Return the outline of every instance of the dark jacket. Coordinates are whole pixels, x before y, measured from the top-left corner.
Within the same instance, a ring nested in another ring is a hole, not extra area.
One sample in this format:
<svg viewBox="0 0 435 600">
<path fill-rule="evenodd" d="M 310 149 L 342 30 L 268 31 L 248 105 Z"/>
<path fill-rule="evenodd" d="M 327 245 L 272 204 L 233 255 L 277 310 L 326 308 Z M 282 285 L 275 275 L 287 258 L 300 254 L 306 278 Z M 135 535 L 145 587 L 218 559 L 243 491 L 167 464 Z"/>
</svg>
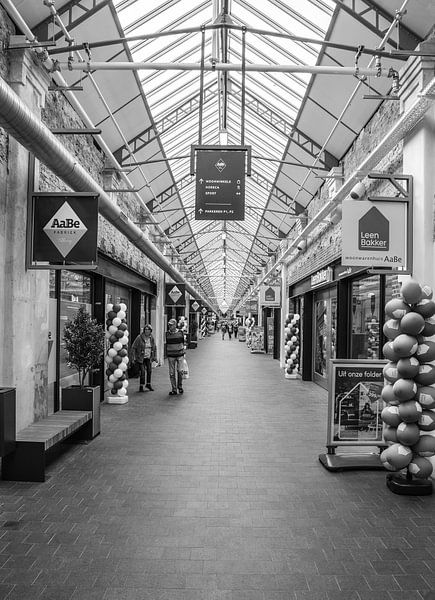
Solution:
<svg viewBox="0 0 435 600">
<path fill-rule="evenodd" d="M 177 330 L 172 333 L 168 331 L 166 333 L 166 353 L 168 357 L 179 357 L 185 355 L 185 350 L 184 348 L 185 344 L 183 331 Z"/>
<path fill-rule="evenodd" d="M 130 354 L 130 359 L 134 362 L 143 362 L 145 353 L 145 339 L 146 337 L 143 332 L 137 336 L 133 343 L 131 347 Z M 150 334 L 151 350 L 151 354 L 150 358 L 152 361 L 156 359 L 157 350 L 155 341 L 153 336 Z"/>
</svg>

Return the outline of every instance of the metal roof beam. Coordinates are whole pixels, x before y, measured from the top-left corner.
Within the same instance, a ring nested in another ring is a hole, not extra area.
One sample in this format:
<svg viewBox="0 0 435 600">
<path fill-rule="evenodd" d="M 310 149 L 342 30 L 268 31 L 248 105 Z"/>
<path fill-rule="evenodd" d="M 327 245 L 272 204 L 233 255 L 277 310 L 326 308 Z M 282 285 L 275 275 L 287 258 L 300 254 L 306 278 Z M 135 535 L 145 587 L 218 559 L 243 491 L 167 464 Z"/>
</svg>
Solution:
<svg viewBox="0 0 435 600">
<path fill-rule="evenodd" d="M 350 6 L 346 5 L 345 0 L 333 0 L 341 9 L 352 16 L 365 27 L 382 39 L 394 20 L 396 15 L 391 15 L 371 0 L 351 0 Z M 398 30 L 400 33 L 399 47 L 397 41 L 389 38 L 387 42 L 398 49 L 407 50 L 413 50 L 423 40 L 414 32 L 400 23 Z M 382 28 L 381 21 L 386 21 L 386 26 Z"/>
<path fill-rule="evenodd" d="M 293 207 L 293 212 L 289 212 L 288 214 L 293 215 L 298 215 L 306 209 L 303 206 L 288 195 L 283 191 L 278 188 L 265 177 L 258 172 L 253 170 L 251 174 L 251 179 L 257 183 L 261 187 L 265 189 L 270 193 L 272 197 L 283 203 L 286 208 Z"/>
<path fill-rule="evenodd" d="M 106 6 L 111 4 L 111 0 L 72 0 L 62 7 L 57 8 L 56 11 L 62 19 L 66 27 L 70 31 L 81 24 L 94 15 L 100 10 Z M 49 30 L 53 25 L 53 18 L 51 14 L 32 29 L 33 32 L 38 39 L 48 39 L 49 35 Z M 54 35 L 51 32 L 50 37 L 56 40 L 64 37 L 64 33 L 61 31 Z M 81 11 L 81 16 L 77 17 L 78 11 Z"/>
<path fill-rule="evenodd" d="M 314 158 L 317 158 L 322 165 L 329 169 L 338 165 L 338 159 L 328 152 L 322 149 L 321 145 L 299 130 L 293 123 L 288 121 L 268 106 L 263 103 L 257 98 L 246 92 L 246 107 L 252 111 L 255 115 L 260 117 L 267 123 L 291 140 Z M 241 90 L 239 86 L 233 82 L 233 86 L 238 87 L 237 95 L 241 95 Z"/>
<path fill-rule="evenodd" d="M 133 153 L 137 152 L 145 147 L 159 136 L 178 124 L 187 117 L 199 110 L 199 94 L 196 94 L 168 113 L 144 130 L 139 133 L 128 142 L 132 147 Z M 204 89 L 204 104 L 217 95 L 217 90 L 211 89 L 217 85 L 213 84 Z M 121 153 L 127 148 L 124 144 L 113 153 L 117 156 L 121 151 Z M 129 152 L 122 160 L 126 161 L 131 153 Z"/>
</svg>

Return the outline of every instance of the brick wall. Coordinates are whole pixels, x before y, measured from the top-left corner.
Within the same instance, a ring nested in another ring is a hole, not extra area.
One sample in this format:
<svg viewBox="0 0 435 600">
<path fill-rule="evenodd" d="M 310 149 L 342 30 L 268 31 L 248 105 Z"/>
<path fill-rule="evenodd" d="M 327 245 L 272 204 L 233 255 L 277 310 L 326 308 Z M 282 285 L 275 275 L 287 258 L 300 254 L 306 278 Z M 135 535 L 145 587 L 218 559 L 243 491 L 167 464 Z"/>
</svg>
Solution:
<svg viewBox="0 0 435 600">
<path fill-rule="evenodd" d="M 158 281 L 160 271 L 151 260 L 126 239 L 124 235 L 100 215 L 99 220 L 98 245 L 100 250 L 120 263 L 136 271 L 141 275 L 154 281 Z M 104 187 L 103 176 L 103 171 L 105 164 L 105 155 L 90 135 L 75 135 L 62 135 L 62 142 L 70 153 L 78 157 L 81 165 L 86 168 L 98 184 Z M 42 111 L 42 121 L 50 128 L 79 128 L 84 126 L 72 107 L 62 94 L 55 92 L 48 92 L 46 99 L 45 107 Z M 119 193 L 110 193 L 113 199 L 133 222 L 140 222 L 143 211 L 139 201 L 133 194 Z M 68 189 L 63 182 L 44 165 L 41 165 L 40 180 L 40 191 L 63 191 Z M 116 181 L 112 182 L 109 187 L 116 187 Z"/>
<path fill-rule="evenodd" d="M 335 225 L 325 222 L 320 225 L 310 233 L 306 251 L 291 262 L 288 268 L 288 286 L 307 277 L 312 273 L 323 268 L 341 256 L 341 242 L 342 222 Z M 399 117 L 399 102 L 387 101 L 382 104 L 380 108 L 360 133 L 341 161 L 343 166 L 344 180 L 356 171 L 361 163 L 385 136 Z M 402 155 L 403 145 L 401 141 L 397 146 L 390 151 L 378 165 L 375 170 L 392 173 L 402 173 Z M 308 207 L 308 215 L 309 221 L 314 218 L 329 199 L 329 192 L 325 183 Z M 381 194 L 387 190 L 388 184 L 383 182 L 375 181 L 368 188 L 371 193 Z"/>
</svg>

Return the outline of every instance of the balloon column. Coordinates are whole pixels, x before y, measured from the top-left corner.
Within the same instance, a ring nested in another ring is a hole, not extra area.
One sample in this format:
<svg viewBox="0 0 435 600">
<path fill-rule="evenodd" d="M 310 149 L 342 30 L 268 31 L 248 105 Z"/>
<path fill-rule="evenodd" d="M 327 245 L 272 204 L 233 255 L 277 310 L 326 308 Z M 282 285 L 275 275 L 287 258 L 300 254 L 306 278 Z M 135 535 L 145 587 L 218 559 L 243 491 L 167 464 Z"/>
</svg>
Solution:
<svg viewBox="0 0 435 600">
<path fill-rule="evenodd" d="M 421 285 L 412 278 L 402 284 L 401 297 L 390 300 L 385 307 L 386 320 L 383 330 L 388 339 L 383 348 L 384 357 L 389 361 L 384 368 L 384 387 L 382 391 L 382 399 L 387 403 L 381 414 L 384 425 L 384 439 L 388 446 L 381 454 L 381 460 L 386 469 L 393 471 L 407 471 L 399 475 L 388 474 L 387 481 L 388 488 L 395 493 L 410 495 L 427 495 L 432 493 L 432 483 L 429 479 L 433 470 L 432 462 L 427 458 L 435 455 L 435 438 L 430 432 L 435 431 L 435 342 L 431 339 L 435 334 L 435 303 L 432 299 L 433 292 L 429 286 Z"/>
<path fill-rule="evenodd" d="M 127 348 L 129 339 L 129 334 L 126 322 L 126 312 L 127 306 L 123 303 L 118 304 L 106 304 L 107 317 L 106 324 L 107 326 L 106 337 L 110 345 L 105 358 L 106 365 L 106 373 L 108 380 L 107 384 L 110 390 L 110 393 L 107 398 L 107 403 L 118 404 L 123 404 L 128 402 L 127 388 L 128 388 L 127 370 L 129 361 Z"/>
<path fill-rule="evenodd" d="M 294 379 L 298 377 L 298 373 L 300 362 L 300 314 L 289 313 L 286 319 L 284 332 L 285 334 L 285 378 Z"/>
<path fill-rule="evenodd" d="M 201 315 L 200 330 L 200 337 L 203 338 L 206 336 L 206 316 L 203 312 Z"/>
</svg>

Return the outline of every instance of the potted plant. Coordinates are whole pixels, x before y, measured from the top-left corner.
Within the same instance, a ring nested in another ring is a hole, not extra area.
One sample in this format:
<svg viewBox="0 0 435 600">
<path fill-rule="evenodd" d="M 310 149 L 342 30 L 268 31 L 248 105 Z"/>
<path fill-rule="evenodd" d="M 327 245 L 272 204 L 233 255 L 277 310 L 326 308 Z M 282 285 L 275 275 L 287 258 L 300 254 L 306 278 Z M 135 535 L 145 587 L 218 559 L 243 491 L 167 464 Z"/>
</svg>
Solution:
<svg viewBox="0 0 435 600">
<path fill-rule="evenodd" d="M 67 355 L 67 365 L 78 372 L 79 384 L 62 389 L 62 410 L 84 410 L 93 412 L 92 427 L 92 438 L 100 433 L 100 386 L 93 387 L 85 385 L 86 378 L 91 372 L 96 371 L 100 367 L 105 348 L 105 333 L 103 325 L 99 324 L 86 310 L 82 304 L 78 310 L 74 318 L 65 323 L 63 338 Z"/>
</svg>

